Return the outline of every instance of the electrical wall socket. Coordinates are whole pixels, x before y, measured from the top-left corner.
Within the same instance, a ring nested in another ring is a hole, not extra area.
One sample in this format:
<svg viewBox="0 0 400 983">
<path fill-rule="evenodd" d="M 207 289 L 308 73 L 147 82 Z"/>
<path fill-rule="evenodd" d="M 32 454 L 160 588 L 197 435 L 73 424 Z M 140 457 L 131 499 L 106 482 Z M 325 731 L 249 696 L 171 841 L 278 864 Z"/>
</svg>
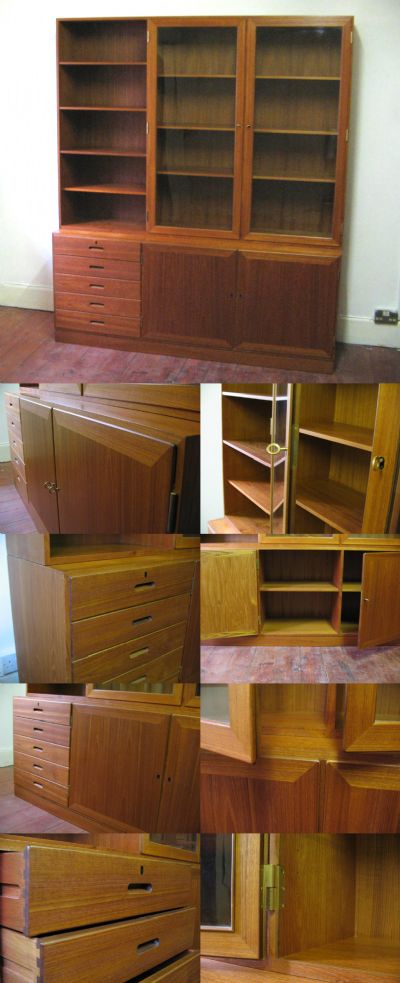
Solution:
<svg viewBox="0 0 400 983">
<path fill-rule="evenodd" d="M 17 666 L 16 654 L 9 655 L 0 657 L 0 676 L 4 676 L 11 673 L 16 672 Z"/>
<path fill-rule="evenodd" d="M 376 309 L 374 315 L 374 322 L 377 324 L 387 324 L 398 325 L 398 311 L 387 309 Z"/>
</svg>

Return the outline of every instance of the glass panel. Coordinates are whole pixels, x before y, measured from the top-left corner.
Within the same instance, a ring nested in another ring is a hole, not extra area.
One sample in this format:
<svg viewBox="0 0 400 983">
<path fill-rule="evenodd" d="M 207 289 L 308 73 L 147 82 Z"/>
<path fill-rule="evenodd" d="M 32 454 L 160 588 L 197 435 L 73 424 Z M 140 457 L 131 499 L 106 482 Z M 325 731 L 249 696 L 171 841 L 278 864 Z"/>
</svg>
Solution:
<svg viewBox="0 0 400 983">
<path fill-rule="evenodd" d="M 202 929 L 227 930 L 233 930 L 233 883 L 234 861 L 234 837 L 230 835 L 201 835 L 201 925 Z"/>
<path fill-rule="evenodd" d="M 236 28 L 194 27 L 167 27 L 158 30 L 157 151 L 157 198 L 156 223 L 165 226 L 200 228 L 231 229 L 233 216 L 233 191 L 236 99 Z"/>
<path fill-rule="evenodd" d="M 144 676 L 141 680 L 137 678 L 133 681 L 112 680 L 108 682 L 96 683 L 95 690 L 101 690 L 127 692 L 140 692 L 152 694 L 172 694 L 174 691 L 174 682 L 149 682 Z"/>
<path fill-rule="evenodd" d="M 229 689 L 228 685 L 201 685 L 201 715 L 202 719 L 219 723 L 230 724 L 229 693 Z"/>
<path fill-rule="evenodd" d="M 189 834 L 180 833 L 176 834 L 150 834 L 149 838 L 151 842 L 162 845 L 191 852 L 195 855 L 197 848 L 197 834 Z"/>
<path fill-rule="evenodd" d="M 340 78 L 341 30 L 334 28 L 275 28 L 259 27 L 256 34 L 256 63 L 251 231 L 329 237 L 332 232 L 335 185 Z"/>
<path fill-rule="evenodd" d="M 391 721 L 400 722 L 400 684 L 380 685 L 377 688 L 377 693 L 375 719 L 382 721 Z"/>
</svg>

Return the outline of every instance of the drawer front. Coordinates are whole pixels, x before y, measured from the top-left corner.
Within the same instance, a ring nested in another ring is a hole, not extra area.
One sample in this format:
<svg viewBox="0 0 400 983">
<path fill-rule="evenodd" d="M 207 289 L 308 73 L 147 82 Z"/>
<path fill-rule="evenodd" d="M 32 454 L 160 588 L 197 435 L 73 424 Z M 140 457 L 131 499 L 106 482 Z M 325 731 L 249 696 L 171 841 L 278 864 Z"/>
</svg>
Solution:
<svg viewBox="0 0 400 983">
<path fill-rule="evenodd" d="M 22 442 L 22 436 L 20 415 L 11 410 L 6 412 L 7 421 L 8 429 L 10 435 L 15 434 Z"/>
<path fill-rule="evenodd" d="M 19 475 L 23 480 L 26 485 L 26 477 L 25 466 L 23 461 L 13 449 L 11 449 L 11 463 L 12 461 L 14 475 Z"/>
<path fill-rule="evenodd" d="M 16 714 L 38 720 L 57 723 L 70 724 L 72 703 L 48 700 L 44 700 L 34 697 L 14 697 L 14 710 Z"/>
<path fill-rule="evenodd" d="M 6 394 L 5 399 L 5 406 L 7 412 L 12 411 L 17 415 L 19 414 L 19 395 L 15 394 Z"/>
<path fill-rule="evenodd" d="M 121 337 L 139 337 L 141 328 L 140 318 L 120 317 L 115 317 L 106 315 L 102 316 L 98 315 L 94 316 L 83 312 L 72 312 L 60 311 L 57 309 L 55 315 L 55 324 L 56 328 L 62 328 L 72 330 L 82 330 L 95 335 L 109 335 Z"/>
<path fill-rule="evenodd" d="M 89 314 L 93 317 L 108 315 L 124 317 L 140 317 L 141 309 L 140 299 L 133 301 L 129 301 L 123 298 L 111 298 L 71 293 L 62 293 L 56 292 L 55 297 L 55 305 L 57 310 L 72 311 L 81 311 Z"/>
<path fill-rule="evenodd" d="M 171 912 L 85 930 L 46 939 L 39 939 L 42 976 L 43 983 L 59 983 L 64 980 L 70 983 L 82 983 L 82 965 L 90 965 L 96 983 L 122 983 L 126 980 L 138 976 L 189 948 L 195 913 L 195 909 L 185 909 L 177 912 Z"/>
<path fill-rule="evenodd" d="M 73 623 L 71 629 L 73 658 L 78 659 L 126 641 L 138 638 L 186 620 L 188 612 L 190 597 L 189 593 L 171 598 L 132 607 Z"/>
<path fill-rule="evenodd" d="M 57 234 L 53 234 L 53 247 L 56 254 L 83 256 L 91 258 L 117 259 L 140 262 L 140 258 L 141 246 L 140 242 L 124 239 L 117 238 L 80 236 Z"/>
<path fill-rule="evenodd" d="M 19 752 L 26 756 L 30 756 L 39 762 L 44 761 L 60 766 L 66 769 L 69 767 L 69 746 L 63 746 L 46 742 L 28 737 L 24 737 L 18 734 L 14 734 L 14 752 Z"/>
<path fill-rule="evenodd" d="M 70 274 L 59 274 L 54 277 L 54 289 L 56 294 L 61 293 L 65 293 L 82 294 L 96 298 L 116 298 L 137 301 L 141 299 L 141 286 L 139 278 L 132 280 L 86 276 L 82 276 Z"/>
<path fill-rule="evenodd" d="M 17 771 L 25 772 L 28 775 L 40 783 L 44 779 L 47 781 L 54 782 L 66 788 L 69 784 L 69 768 L 45 760 L 39 757 L 32 757 L 14 750 L 14 766 Z"/>
<path fill-rule="evenodd" d="M 15 467 L 13 465 L 13 474 L 15 485 L 19 493 L 24 501 L 27 506 L 28 504 L 28 497 L 27 484 L 22 477 Z"/>
<path fill-rule="evenodd" d="M 9 437 L 10 447 L 12 455 L 16 454 L 19 459 L 24 463 L 24 452 L 22 440 L 14 432 L 9 429 L 8 433 Z"/>
<path fill-rule="evenodd" d="M 119 279 L 140 280 L 141 267 L 139 262 L 105 258 L 101 256 L 90 256 L 62 255 L 54 254 L 54 271 L 56 275 L 61 274 L 76 274 L 84 276 L 99 277 L 103 278 L 112 277 Z"/>
<path fill-rule="evenodd" d="M 42 720 L 30 719 L 29 717 L 25 717 L 14 715 L 14 734 L 32 739 L 39 742 L 44 741 L 48 743 L 54 743 L 68 748 L 70 744 L 70 727 L 57 724 Z"/>
<path fill-rule="evenodd" d="M 83 618 L 170 596 L 174 594 L 190 591 L 194 570 L 194 563 L 189 561 L 170 565 L 144 566 L 139 569 L 131 569 L 89 576 L 72 577 L 70 581 L 71 587 L 71 608 L 73 621 Z"/>
<path fill-rule="evenodd" d="M 135 678 L 142 676 L 156 666 L 160 673 L 159 680 L 170 677 L 180 667 L 182 659 L 182 652 L 186 629 L 186 622 L 181 622 L 176 625 L 140 638 L 120 644 L 72 662 L 73 682 L 110 681 L 126 674 L 133 674 Z"/>
<path fill-rule="evenodd" d="M 63 806 L 68 806 L 68 802 L 69 792 L 68 788 L 60 785 L 41 777 L 32 776 L 16 768 L 14 770 L 14 777 L 15 795 L 23 798 L 23 791 L 30 792 L 42 798 Z"/>
</svg>

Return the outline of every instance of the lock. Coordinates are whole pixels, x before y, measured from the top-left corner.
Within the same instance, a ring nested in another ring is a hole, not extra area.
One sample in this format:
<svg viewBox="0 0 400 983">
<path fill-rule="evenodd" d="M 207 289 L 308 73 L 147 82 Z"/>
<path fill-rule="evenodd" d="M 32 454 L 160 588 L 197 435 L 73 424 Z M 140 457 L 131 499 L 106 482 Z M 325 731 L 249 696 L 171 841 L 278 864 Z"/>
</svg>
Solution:
<svg viewBox="0 0 400 983">
<path fill-rule="evenodd" d="M 372 460 L 372 469 L 381 471 L 384 469 L 385 463 L 385 458 L 382 456 L 375 456 Z"/>
</svg>

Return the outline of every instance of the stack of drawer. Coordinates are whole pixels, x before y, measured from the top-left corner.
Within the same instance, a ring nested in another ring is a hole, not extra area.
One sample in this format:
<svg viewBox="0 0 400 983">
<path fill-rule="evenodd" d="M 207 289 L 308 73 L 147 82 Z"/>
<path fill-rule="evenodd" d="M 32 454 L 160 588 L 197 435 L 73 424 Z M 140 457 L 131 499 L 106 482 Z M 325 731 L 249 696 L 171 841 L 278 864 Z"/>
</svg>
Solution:
<svg viewBox="0 0 400 983">
<path fill-rule="evenodd" d="M 14 776 L 15 792 L 17 796 L 25 791 L 29 791 L 42 798 L 68 807 L 69 791 L 69 770 L 71 727 L 71 702 L 59 700 L 42 700 L 32 697 L 14 698 Z"/>
<path fill-rule="evenodd" d="M 53 237 L 53 252 L 55 307 L 55 329 L 64 329 L 104 336 L 139 337 L 141 326 L 141 244 L 136 241 L 110 237 L 94 238 L 84 236 L 55 233 Z"/>
<path fill-rule="evenodd" d="M 145 973 L 149 983 L 195 983 L 198 978 L 198 955 L 191 951 L 196 925 L 197 910 L 191 906 L 191 877 L 189 865 L 147 859 L 140 856 L 27 840 L 22 837 L 3 838 L 0 842 L 0 882 L 1 966 L 3 983 L 80 983 L 93 980 L 97 983 L 124 983 Z"/>
<path fill-rule="evenodd" d="M 28 504 L 28 498 L 23 445 L 22 441 L 22 437 L 19 396 L 7 393 L 5 398 L 8 431 L 14 482 L 23 500 Z"/>
<path fill-rule="evenodd" d="M 101 680 L 105 683 L 116 681 L 131 685 L 140 681 L 177 682 L 179 678 L 194 572 L 194 560 L 173 563 L 150 560 L 141 566 L 132 562 L 113 570 L 93 572 L 93 568 L 70 577 L 72 678 L 74 682 L 80 682 Z"/>
</svg>

